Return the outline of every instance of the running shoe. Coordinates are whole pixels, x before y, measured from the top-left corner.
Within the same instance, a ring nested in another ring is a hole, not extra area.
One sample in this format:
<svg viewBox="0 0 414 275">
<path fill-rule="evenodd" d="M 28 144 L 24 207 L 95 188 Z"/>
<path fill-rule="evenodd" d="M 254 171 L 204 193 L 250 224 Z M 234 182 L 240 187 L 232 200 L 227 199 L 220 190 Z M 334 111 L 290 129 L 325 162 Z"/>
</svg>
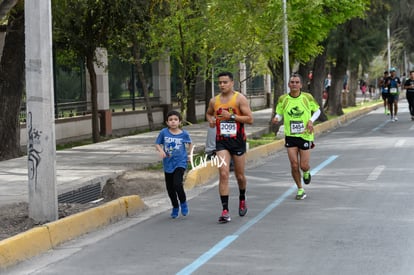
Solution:
<svg viewBox="0 0 414 275">
<path fill-rule="evenodd" d="M 305 184 L 309 184 L 311 181 L 311 175 L 309 171 L 307 171 L 303 173 L 303 181 Z"/>
<path fill-rule="evenodd" d="M 179 213 L 179 208 L 177 207 L 178 208 L 173 208 L 171 214 L 171 218 L 175 219 L 176 218 L 178 217 Z"/>
<path fill-rule="evenodd" d="M 396 116 L 394 116 L 394 121 L 398 121 L 398 117 Z"/>
<path fill-rule="evenodd" d="M 231 218 L 229 214 L 228 210 L 223 210 L 221 216 L 219 218 L 218 222 L 221 223 L 226 223 L 231 221 Z"/>
<path fill-rule="evenodd" d="M 392 123 L 393 122 L 395 121 L 393 116 L 392 115 L 390 119 Z"/>
<path fill-rule="evenodd" d="M 245 200 L 240 200 L 239 205 L 239 216 L 245 216 L 247 212 L 248 208 L 247 210 L 247 206 Z"/>
<path fill-rule="evenodd" d="M 297 195 L 296 196 L 296 200 L 302 200 L 306 198 L 307 196 L 304 190 L 305 189 L 298 189 Z"/>
<path fill-rule="evenodd" d="M 181 204 L 181 213 L 183 216 L 187 216 L 189 212 L 189 210 L 187 202 L 185 202 Z"/>
</svg>

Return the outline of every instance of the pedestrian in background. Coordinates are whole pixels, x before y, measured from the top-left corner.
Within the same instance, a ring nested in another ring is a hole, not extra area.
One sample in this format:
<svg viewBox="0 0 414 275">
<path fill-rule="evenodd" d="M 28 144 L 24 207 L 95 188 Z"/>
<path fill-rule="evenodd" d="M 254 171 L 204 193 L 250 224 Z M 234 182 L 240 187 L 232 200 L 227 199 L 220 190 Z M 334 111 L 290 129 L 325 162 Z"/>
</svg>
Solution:
<svg viewBox="0 0 414 275">
<path fill-rule="evenodd" d="M 411 120 L 414 120 L 414 71 L 410 71 L 410 77 L 406 80 L 404 84 L 404 88 L 406 89 L 406 96 L 409 106 L 409 111 L 411 116 Z"/>
<path fill-rule="evenodd" d="M 298 189 L 296 196 L 296 200 L 301 200 L 306 198 L 306 194 L 301 181 L 301 169 L 303 173 L 303 182 L 308 185 L 311 181 L 310 167 L 309 163 L 310 157 L 310 149 L 313 149 L 314 133 L 313 124 L 319 116 L 321 112 L 318 104 L 311 94 L 301 91 L 302 87 L 302 79 L 298 74 L 294 74 L 290 77 L 289 84 L 290 91 L 289 94 L 284 94 L 280 96 L 276 107 L 276 115 L 271 121 L 276 124 L 284 119 L 285 143 L 290 163 L 292 176 Z"/>
<path fill-rule="evenodd" d="M 387 79 L 386 85 L 387 85 L 389 93 L 387 100 L 392 122 L 397 121 L 398 121 L 397 112 L 398 114 L 398 109 L 399 91 L 401 84 L 400 78 L 396 76 L 396 69 L 391 67 L 390 71 L 390 75 Z"/>
<path fill-rule="evenodd" d="M 206 113 L 206 117 L 211 127 L 216 127 L 216 156 L 224 161 L 224 165 L 219 165 L 219 191 L 222 208 L 222 212 L 219 218 L 219 223 L 226 223 L 231 221 L 229 210 L 229 186 L 230 160 L 234 160 L 234 170 L 239 189 L 239 216 L 245 216 L 247 212 L 246 195 L 246 191 L 247 181 L 245 176 L 246 146 L 246 137 L 244 123 L 253 124 L 253 116 L 247 98 L 233 89 L 234 85 L 233 76 L 231 72 L 223 72 L 218 75 L 218 82 L 220 90 L 220 94 L 211 99 Z"/>
<path fill-rule="evenodd" d="M 188 132 L 180 128 L 182 117 L 180 113 L 174 110 L 169 112 L 168 111 L 166 124 L 169 126 L 161 130 L 156 140 L 156 147 L 163 161 L 163 166 L 165 177 L 166 187 L 168 195 L 171 201 L 172 207 L 171 217 L 174 219 L 178 217 L 180 206 L 181 208 L 181 214 L 186 217 L 189 213 L 189 210 L 183 184 L 184 173 L 187 168 L 188 157 L 186 145 L 188 145 L 190 153 L 192 149 L 192 142 Z"/>
<path fill-rule="evenodd" d="M 329 95 L 331 84 L 331 74 L 328 73 L 327 77 L 324 81 L 324 92 L 326 92 L 326 96 L 325 101 L 323 108 L 326 109 L 328 107 L 328 103 Z"/>
<path fill-rule="evenodd" d="M 384 112 L 384 114 L 388 115 L 389 114 L 388 105 L 388 99 L 389 93 L 387 84 L 387 80 L 389 76 L 389 75 L 388 71 L 384 71 L 383 75 L 380 79 L 378 84 L 381 90 L 381 96 L 383 100 Z"/>
</svg>

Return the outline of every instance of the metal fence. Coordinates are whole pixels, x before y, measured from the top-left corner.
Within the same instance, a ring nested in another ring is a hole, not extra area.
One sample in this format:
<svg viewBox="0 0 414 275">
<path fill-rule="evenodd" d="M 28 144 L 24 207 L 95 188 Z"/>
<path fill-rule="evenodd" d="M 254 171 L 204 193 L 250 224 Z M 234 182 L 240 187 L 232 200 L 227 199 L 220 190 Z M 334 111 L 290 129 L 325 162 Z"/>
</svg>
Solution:
<svg viewBox="0 0 414 275">
<path fill-rule="evenodd" d="M 59 103 L 55 104 L 55 119 L 70 118 L 68 117 L 82 116 L 90 114 L 92 109 L 91 102 L 83 101 L 75 101 L 69 102 Z M 112 112 L 123 112 L 128 111 L 141 110 L 145 108 L 146 104 L 144 97 L 137 97 L 132 99 L 116 99 L 110 101 L 110 108 Z M 26 123 L 26 115 L 27 111 L 25 102 L 24 101 L 20 109 L 20 114 L 19 118 L 21 123 Z M 153 106 L 157 106 L 161 103 L 159 97 L 150 97 L 150 104 Z"/>
</svg>

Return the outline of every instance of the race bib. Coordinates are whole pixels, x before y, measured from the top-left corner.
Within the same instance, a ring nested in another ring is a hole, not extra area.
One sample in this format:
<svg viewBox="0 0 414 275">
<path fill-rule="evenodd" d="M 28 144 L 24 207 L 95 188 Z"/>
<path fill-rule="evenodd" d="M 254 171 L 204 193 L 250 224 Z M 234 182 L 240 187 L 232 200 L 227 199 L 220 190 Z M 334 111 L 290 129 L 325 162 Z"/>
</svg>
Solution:
<svg viewBox="0 0 414 275">
<path fill-rule="evenodd" d="M 223 136 L 236 135 L 237 133 L 237 127 L 236 122 L 221 121 L 220 124 L 220 134 Z"/>
<path fill-rule="evenodd" d="M 301 121 L 291 121 L 290 124 L 290 130 L 291 134 L 300 134 L 304 132 L 305 130 L 305 126 L 303 122 Z"/>
<path fill-rule="evenodd" d="M 396 88 L 391 88 L 390 91 L 391 94 L 397 94 L 398 93 L 398 89 Z"/>
</svg>

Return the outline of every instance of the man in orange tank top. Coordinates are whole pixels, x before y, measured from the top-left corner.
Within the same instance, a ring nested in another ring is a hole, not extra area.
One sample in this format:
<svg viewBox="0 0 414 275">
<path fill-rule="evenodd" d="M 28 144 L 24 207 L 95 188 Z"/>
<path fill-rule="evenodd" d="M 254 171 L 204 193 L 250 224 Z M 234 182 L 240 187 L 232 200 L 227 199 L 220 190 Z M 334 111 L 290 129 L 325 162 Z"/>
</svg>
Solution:
<svg viewBox="0 0 414 275">
<path fill-rule="evenodd" d="M 231 158 L 234 162 L 234 170 L 239 189 L 239 216 L 243 216 L 247 213 L 246 196 L 245 197 L 247 183 L 245 175 L 245 166 L 246 136 L 244 127 L 244 123 L 253 124 L 253 116 L 247 98 L 241 94 L 233 90 L 234 84 L 232 72 L 223 72 L 218 75 L 218 82 L 220 90 L 220 94 L 210 100 L 206 115 L 210 127 L 216 127 L 216 156 L 223 161 L 223 165 L 219 165 L 219 192 L 223 210 L 218 223 L 225 223 L 231 221 L 228 204 L 229 198 L 229 185 L 228 185 L 230 169 L 229 170 Z"/>
</svg>

